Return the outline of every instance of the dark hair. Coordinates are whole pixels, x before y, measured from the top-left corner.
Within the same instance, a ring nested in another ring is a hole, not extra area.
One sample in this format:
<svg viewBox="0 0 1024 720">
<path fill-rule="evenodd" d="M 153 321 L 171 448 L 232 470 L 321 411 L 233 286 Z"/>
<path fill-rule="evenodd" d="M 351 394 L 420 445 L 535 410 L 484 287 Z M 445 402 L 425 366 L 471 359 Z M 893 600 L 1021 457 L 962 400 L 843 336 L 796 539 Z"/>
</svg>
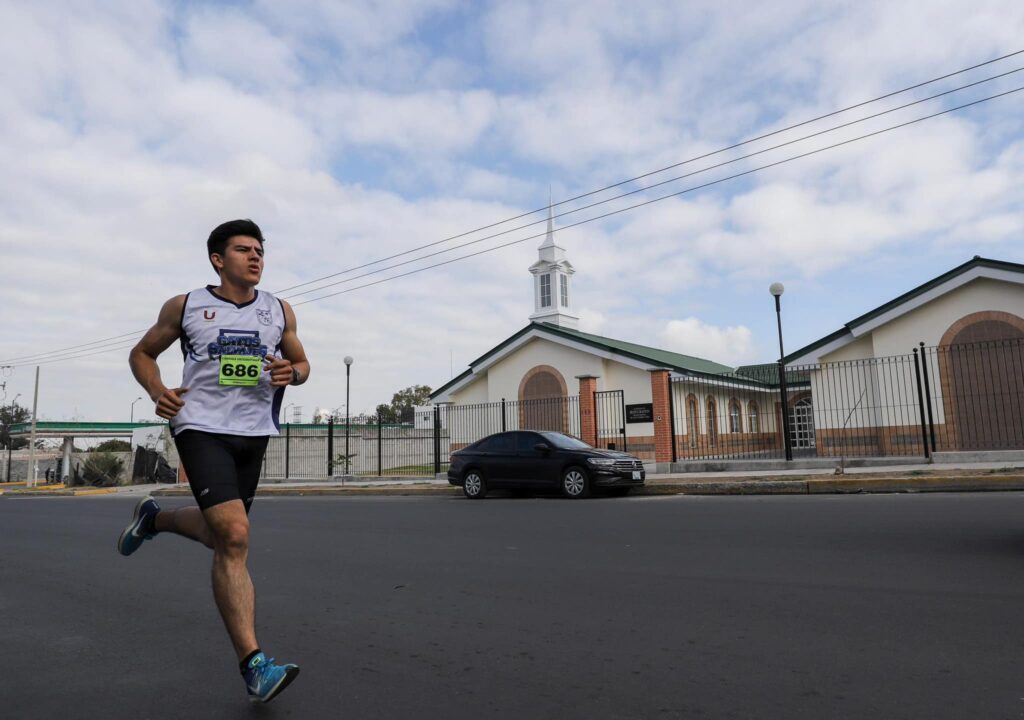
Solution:
<svg viewBox="0 0 1024 720">
<path fill-rule="evenodd" d="M 219 254 L 223 256 L 225 252 L 228 240 L 233 237 L 238 236 L 251 237 L 259 241 L 261 248 L 264 243 L 264 238 L 258 225 L 249 219 L 238 219 L 223 223 L 215 228 L 210 234 L 207 243 L 208 255 Z"/>
</svg>

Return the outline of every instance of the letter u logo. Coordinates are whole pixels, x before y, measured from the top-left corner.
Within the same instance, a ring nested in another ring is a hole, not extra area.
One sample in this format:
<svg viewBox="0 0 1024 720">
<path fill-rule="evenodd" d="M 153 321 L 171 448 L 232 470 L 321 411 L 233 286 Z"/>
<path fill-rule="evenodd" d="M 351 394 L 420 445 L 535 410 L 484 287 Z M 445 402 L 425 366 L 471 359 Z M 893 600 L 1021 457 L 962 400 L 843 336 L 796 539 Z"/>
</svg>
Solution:
<svg viewBox="0 0 1024 720">
<path fill-rule="evenodd" d="M 216 313 L 216 311 L 212 311 L 204 310 L 203 315 L 206 320 L 211 320 L 215 319 Z"/>
</svg>

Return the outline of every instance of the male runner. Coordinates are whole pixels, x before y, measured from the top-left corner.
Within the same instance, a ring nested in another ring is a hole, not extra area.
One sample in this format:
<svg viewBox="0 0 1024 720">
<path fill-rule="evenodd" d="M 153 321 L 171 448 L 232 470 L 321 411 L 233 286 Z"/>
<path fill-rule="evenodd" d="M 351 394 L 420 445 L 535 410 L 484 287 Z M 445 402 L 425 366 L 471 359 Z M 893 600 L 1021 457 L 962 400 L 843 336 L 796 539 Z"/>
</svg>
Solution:
<svg viewBox="0 0 1024 720">
<path fill-rule="evenodd" d="M 151 497 L 141 499 L 133 512 L 132 521 L 118 539 L 118 550 L 126 557 L 159 532 L 171 532 L 202 543 L 213 550 L 212 582 L 214 598 L 238 657 L 251 701 L 268 702 L 299 674 L 295 664 L 277 665 L 261 652 L 255 634 L 254 589 L 246 566 L 249 534 L 249 516 L 269 435 L 278 435 L 278 417 L 285 386 L 305 382 L 311 370 L 296 332 L 296 318 L 290 305 L 257 288 L 264 265 L 264 241 L 260 228 L 250 220 L 233 220 L 213 229 L 207 242 L 208 258 L 219 276 L 219 283 L 175 297 L 165 303 L 157 321 L 131 351 L 129 361 L 134 376 L 156 404 L 157 415 L 167 418 L 197 505 L 163 512 Z M 185 359 L 182 386 L 169 390 L 162 381 L 156 358 L 178 339 Z"/>
</svg>

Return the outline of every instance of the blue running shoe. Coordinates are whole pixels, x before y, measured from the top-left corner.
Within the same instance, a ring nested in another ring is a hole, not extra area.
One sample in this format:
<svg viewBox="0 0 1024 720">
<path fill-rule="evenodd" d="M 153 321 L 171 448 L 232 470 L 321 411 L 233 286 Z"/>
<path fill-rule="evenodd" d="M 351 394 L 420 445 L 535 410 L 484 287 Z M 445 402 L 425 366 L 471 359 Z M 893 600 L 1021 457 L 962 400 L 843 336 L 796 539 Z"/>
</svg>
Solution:
<svg viewBox="0 0 1024 720">
<path fill-rule="evenodd" d="M 152 497 L 146 496 L 137 503 L 133 511 L 132 520 L 122 532 L 117 543 L 118 550 L 123 556 L 128 556 L 135 552 L 145 540 L 151 539 L 156 533 L 154 526 L 155 517 L 160 510 L 159 506 Z"/>
<path fill-rule="evenodd" d="M 250 701 L 254 703 L 260 702 L 267 703 L 288 686 L 299 674 L 299 667 L 294 664 L 278 665 L 274 664 L 274 658 L 267 659 L 261 651 L 252 658 L 243 674 L 246 684 Z"/>
</svg>

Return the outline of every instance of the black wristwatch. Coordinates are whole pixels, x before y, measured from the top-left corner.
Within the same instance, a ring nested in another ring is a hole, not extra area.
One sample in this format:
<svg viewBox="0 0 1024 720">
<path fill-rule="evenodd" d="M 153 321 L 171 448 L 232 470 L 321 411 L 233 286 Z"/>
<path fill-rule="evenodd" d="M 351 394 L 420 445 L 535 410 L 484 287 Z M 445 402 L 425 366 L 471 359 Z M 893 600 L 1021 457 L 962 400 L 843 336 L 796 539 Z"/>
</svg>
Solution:
<svg viewBox="0 0 1024 720">
<path fill-rule="evenodd" d="M 297 369 L 293 367 L 292 370 L 292 378 L 291 385 L 297 385 L 301 377 L 300 373 Z"/>
</svg>

